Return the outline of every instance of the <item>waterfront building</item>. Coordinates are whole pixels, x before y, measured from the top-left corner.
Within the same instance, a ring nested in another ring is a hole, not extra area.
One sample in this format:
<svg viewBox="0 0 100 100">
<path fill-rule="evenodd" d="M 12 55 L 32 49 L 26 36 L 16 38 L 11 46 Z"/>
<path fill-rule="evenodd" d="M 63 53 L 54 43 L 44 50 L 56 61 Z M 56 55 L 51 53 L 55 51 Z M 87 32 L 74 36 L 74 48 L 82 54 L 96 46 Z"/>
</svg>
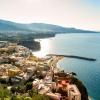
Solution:
<svg viewBox="0 0 100 100">
<path fill-rule="evenodd" d="M 67 87 L 68 91 L 68 99 L 71 100 L 81 100 L 81 94 L 78 89 L 76 85 L 71 85 L 70 83 Z"/>
</svg>

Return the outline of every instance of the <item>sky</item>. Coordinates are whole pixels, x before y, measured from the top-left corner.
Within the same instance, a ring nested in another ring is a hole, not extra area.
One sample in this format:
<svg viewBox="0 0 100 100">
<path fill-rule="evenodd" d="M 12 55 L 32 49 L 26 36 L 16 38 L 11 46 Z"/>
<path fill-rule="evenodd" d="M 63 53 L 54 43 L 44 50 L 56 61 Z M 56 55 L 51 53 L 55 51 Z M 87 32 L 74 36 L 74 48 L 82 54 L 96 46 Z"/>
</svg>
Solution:
<svg viewBox="0 0 100 100">
<path fill-rule="evenodd" d="M 95 30 L 100 31 L 100 0 L 0 0 L 0 19 L 8 20 L 21 23 L 35 23 L 33 22 L 42 23 L 46 23 L 58 25 L 66 27 L 73 27 L 83 29 Z"/>
</svg>

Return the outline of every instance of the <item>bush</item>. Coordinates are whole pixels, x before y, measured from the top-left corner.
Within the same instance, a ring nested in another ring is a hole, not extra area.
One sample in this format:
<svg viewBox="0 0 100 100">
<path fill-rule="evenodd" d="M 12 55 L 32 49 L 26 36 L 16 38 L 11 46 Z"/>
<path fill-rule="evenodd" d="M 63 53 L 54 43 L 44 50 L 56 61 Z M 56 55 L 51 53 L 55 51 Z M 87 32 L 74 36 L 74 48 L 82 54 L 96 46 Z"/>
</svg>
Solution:
<svg viewBox="0 0 100 100">
<path fill-rule="evenodd" d="M 30 97 L 25 97 L 24 100 L 32 100 L 32 98 Z"/>
<path fill-rule="evenodd" d="M 16 92 L 16 88 L 14 87 L 13 88 L 12 86 L 11 91 L 13 94 Z"/>
<path fill-rule="evenodd" d="M 23 86 L 15 86 L 17 87 L 13 87 L 12 86 L 11 91 L 14 95 L 15 92 L 21 93 L 25 93 L 25 87 Z"/>
<path fill-rule="evenodd" d="M 4 87 L 6 86 L 0 85 L 0 98 L 6 98 L 10 96 L 11 94 L 9 90 L 6 89 L 8 88 Z"/>
<path fill-rule="evenodd" d="M 48 96 L 39 94 L 35 95 L 32 97 L 32 100 L 50 100 Z"/>
<path fill-rule="evenodd" d="M 4 98 L 4 100 L 12 100 L 9 98 Z"/>
<path fill-rule="evenodd" d="M 11 100 L 23 100 L 21 96 L 12 96 Z"/>
<path fill-rule="evenodd" d="M 34 89 L 30 90 L 29 93 L 30 97 L 34 96 L 34 95 L 38 94 L 38 91 Z"/>
<path fill-rule="evenodd" d="M 29 81 L 26 85 L 26 91 L 29 90 L 33 89 L 32 88 L 32 83 L 30 82 Z"/>
</svg>

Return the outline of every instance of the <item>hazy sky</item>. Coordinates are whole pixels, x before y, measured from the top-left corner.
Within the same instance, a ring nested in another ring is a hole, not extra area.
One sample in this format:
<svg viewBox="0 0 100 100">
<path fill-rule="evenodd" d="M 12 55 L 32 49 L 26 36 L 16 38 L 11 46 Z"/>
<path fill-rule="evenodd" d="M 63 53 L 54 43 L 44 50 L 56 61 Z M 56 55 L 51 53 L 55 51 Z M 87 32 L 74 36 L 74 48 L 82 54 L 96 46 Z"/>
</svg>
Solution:
<svg viewBox="0 0 100 100">
<path fill-rule="evenodd" d="M 0 0 L 0 19 L 4 19 L 12 21 L 24 23 L 39 22 L 55 24 L 67 27 L 74 27 L 84 29 L 99 30 L 100 32 L 100 0 Z"/>
</svg>

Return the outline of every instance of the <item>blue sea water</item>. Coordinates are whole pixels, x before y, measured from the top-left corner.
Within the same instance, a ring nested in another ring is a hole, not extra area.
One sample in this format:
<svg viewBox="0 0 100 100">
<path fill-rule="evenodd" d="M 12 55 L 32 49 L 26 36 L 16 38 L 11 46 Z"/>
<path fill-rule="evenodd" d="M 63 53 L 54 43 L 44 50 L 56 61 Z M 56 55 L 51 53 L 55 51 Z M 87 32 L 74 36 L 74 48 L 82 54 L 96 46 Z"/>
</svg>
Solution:
<svg viewBox="0 0 100 100">
<path fill-rule="evenodd" d="M 54 53 L 52 54 L 57 54 L 74 55 L 86 57 L 98 59 L 95 61 L 89 61 L 77 59 L 69 58 L 65 58 L 58 63 L 58 67 L 59 66 L 67 72 L 73 72 L 77 73 L 77 77 L 81 80 L 82 80 L 86 87 L 90 96 L 95 99 L 92 100 L 100 100 L 100 33 L 75 33 L 71 34 L 61 34 L 54 36 L 56 37 L 51 38 L 43 39 L 39 42 L 41 42 L 41 50 L 37 52 L 35 52 L 35 55 L 42 56 L 46 55 L 47 54 Z"/>
</svg>

